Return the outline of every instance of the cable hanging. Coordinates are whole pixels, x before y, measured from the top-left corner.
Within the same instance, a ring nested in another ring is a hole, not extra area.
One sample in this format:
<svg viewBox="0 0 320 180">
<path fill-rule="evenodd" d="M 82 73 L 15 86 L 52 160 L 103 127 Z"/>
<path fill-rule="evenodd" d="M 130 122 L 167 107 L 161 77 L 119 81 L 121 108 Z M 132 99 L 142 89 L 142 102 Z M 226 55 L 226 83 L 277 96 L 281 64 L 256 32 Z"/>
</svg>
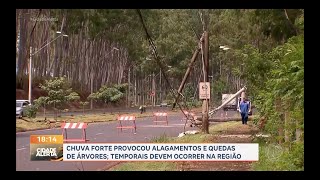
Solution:
<svg viewBox="0 0 320 180">
<path fill-rule="evenodd" d="M 170 91 L 175 98 L 178 93 L 172 88 L 172 87 L 165 73 L 166 71 L 162 64 L 161 63 L 158 56 L 157 52 L 156 47 L 153 40 L 152 39 L 147 29 L 145 24 L 140 10 L 138 9 L 137 8 L 137 12 L 139 16 L 139 18 L 143 26 L 143 28 L 146 34 L 147 40 L 148 38 L 149 45 L 150 45 L 152 49 L 152 53 L 156 61 L 158 66 L 159 66 L 161 71 L 163 72 L 162 74 L 166 82 L 169 87 Z M 182 106 L 177 102 L 176 102 L 179 108 L 183 114 L 186 118 L 188 121 L 188 116 L 183 110 Z M 186 102 L 184 102 L 185 106 L 187 110 L 188 108 L 186 106 L 187 106 Z M 187 123 L 186 121 L 184 128 L 184 134 L 185 132 L 185 128 Z"/>
</svg>

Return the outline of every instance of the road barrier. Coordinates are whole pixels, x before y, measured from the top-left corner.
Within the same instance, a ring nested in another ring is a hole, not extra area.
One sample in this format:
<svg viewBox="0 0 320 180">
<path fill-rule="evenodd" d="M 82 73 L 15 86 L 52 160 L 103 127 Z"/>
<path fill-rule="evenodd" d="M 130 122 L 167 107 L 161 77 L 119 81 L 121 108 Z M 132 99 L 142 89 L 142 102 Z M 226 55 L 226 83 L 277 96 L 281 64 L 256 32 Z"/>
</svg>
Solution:
<svg viewBox="0 0 320 180">
<path fill-rule="evenodd" d="M 158 122 L 166 122 L 167 126 L 168 124 L 168 122 L 167 113 L 159 112 L 155 113 L 154 114 L 154 121 L 156 124 L 156 126 Z M 160 117 L 164 117 L 166 119 L 164 120 L 160 120 Z"/>
<path fill-rule="evenodd" d="M 184 110 L 185 115 L 184 114 L 182 120 L 180 121 L 192 120 L 190 121 L 194 120 L 194 118 L 195 114 L 191 112 L 185 111 Z M 187 119 L 186 116 L 184 116 L 187 115 Z"/>
<path fill-rule="evenodd" d="M 62 134 L 64 138 L 64 142 L 84 142 L 89 141 L 86 138 L 86 133 L 87 123 L 63 123 L 62 122 L 61 127 L 63 130 L 62 129 Z M 79 139 L 68 139 L 67 134 L 67 129 L 80 130 L 82 130 L 82 137 Z"/>
<path fill-rule="evenodd" d="M 118 116 L 117 119 L 119 121 L 119 125 L 115 128 L 120 129 L 121 133 L 122 131 L 122 129 L 134 129 L 135 134 L 136 132 L 136 125 L 135 121 L 136 117 L 134 116 L 129 116 L 121 115 L 123 116 Z"/>
</svg>

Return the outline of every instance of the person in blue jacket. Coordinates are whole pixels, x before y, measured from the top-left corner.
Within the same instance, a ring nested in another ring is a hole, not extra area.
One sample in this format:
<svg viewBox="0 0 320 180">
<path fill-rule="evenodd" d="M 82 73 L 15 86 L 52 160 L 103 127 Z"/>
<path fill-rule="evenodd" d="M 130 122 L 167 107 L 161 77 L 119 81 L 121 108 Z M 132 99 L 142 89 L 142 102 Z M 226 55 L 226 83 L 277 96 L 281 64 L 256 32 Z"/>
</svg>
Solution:
<svg viewBox="0 0 320 180">
<path fill-rule="evenodd" d="M 242 120 L 242 124 L 247 124 L 249 111 L 249 104 L 247 100 L 248 99 L 245 99 L 241 101 L 239 106 L 239 110 L 241 115 Z"/>
</svg>

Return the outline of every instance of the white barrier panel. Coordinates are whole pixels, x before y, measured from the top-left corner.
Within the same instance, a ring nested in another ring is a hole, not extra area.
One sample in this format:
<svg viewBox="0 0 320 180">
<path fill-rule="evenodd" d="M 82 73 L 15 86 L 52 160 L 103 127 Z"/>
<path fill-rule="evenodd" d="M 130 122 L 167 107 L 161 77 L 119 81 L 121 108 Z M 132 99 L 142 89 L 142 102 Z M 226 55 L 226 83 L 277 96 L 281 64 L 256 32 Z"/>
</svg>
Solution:
<svg viewBox="0 0 320 180">
<path fill-rule="evenodd" d="M 66 144 L 63 144 L 63 161 L 259 161 L 259 147 L 258 143 L 197 143 L 193 144 L 189 143 L 180 144 L 174 143 L 134 143 L 91 143 L 81 144 L 70 143 Z"/>
</svg>

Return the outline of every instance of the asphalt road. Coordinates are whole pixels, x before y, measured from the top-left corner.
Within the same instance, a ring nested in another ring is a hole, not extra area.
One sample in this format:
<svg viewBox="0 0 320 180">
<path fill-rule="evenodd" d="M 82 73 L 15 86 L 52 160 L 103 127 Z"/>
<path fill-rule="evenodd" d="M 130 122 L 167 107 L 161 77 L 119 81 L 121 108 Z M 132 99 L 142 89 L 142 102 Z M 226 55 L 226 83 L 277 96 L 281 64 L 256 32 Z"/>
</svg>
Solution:
<svg viewBox="0 0 320 180">
<path fill-rule="evenodd" d="M 88 125 L 87 132 L 87 138 L 89 142 L 106 143 L 124 143 L 139 142 L 144 143 L 149 142 L 152 138 L 160 136 L 164 134 L 171 137 L 177 137 L 184 129 L 185 121 L 182 121 L 183 113 L 175 114 L 169 114 L 168 117 L 169 125 L 161 124 L 155 125 L 152 117 L 140 118 L 136 120 L 137 132 L 135 135 L 131 130 L 124 130 L 121 133 L 116 127 L 119 122 L 101 123 L 92 123 Z M 61 135 L 62 131 L 61 129 L 49 129 L 47 130 L 41 130 L 18 133 L 16 133 L 16 170 L 19 171 L 93 171 L 99 170 L 107 166 L 110 166 L 116 162 L 66 162 L 60 161 L 56 162 L 44 161 L 30 161 L 30 147 L 29 143 L 30 139 L 30 135 L 51 134 Z M 79 130 L 68 131 L 68 138 L 77 138 L 81 136 L 81 131 Z M 234 117 L 237 113 L 233 111 L 228 111 L 227 117 Z M 186 126 L 186 130 L 198 130 L 198 128 Z M 215 116 L 221 117 L 221 111 L 215 114 Z"/>
</svg>

